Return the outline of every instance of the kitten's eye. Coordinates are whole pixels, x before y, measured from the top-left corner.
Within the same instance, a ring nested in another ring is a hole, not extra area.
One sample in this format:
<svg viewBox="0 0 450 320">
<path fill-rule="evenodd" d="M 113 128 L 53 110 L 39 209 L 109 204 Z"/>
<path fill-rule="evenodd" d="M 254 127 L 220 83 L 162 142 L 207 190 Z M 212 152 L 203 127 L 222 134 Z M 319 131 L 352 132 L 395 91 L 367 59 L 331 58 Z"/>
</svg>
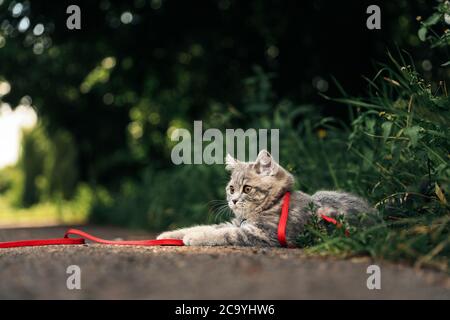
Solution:
<svg viewBox="0 0 450 320">
<path fill-rule="evenodd" d="M 229 187 L 230 194 L 233 194 L 234 192 L 234 187 L 232 186 Z"/>
<path fill-rule="evenodd" d="M 247 185 L 245 185 L 243 189 L 244 193 L 248 194 L 252 189 L 252 187 Z"/>
</svg>

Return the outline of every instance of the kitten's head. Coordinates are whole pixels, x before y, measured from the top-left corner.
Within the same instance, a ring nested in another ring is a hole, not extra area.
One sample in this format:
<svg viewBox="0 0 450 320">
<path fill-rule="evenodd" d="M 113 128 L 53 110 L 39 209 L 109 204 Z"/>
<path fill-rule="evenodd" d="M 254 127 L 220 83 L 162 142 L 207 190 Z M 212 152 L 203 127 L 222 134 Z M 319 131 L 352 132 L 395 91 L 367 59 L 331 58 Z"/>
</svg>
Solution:
<svg viewBox="0 0 450 320">
<path fill-rule="evenodd" d="M 258 215 L 263 211 L 269 208 L 287 191 L 291 190 L 294 182 L 293 176 L 276 162 L 267 150 L 262 150 L 258 155 L 255 162 L 242 162 L 233 158 L 228 154 L 225 160 L 227 170 L 231 171 L 231 178 L 226 187 L 227 200 L 229 206 L 236 216 L 246 219 L 254 215 Z"/>
</svg>

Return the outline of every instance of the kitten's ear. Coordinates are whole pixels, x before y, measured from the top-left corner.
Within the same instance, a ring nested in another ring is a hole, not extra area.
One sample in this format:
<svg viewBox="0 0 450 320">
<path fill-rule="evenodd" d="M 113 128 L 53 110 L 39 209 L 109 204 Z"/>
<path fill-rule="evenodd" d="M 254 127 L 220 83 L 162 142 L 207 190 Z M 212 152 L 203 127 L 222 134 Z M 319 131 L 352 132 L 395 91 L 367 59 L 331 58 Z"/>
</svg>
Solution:
<svg viewBox="0 0 450 320">
<path fill-rule="evenodd" d="M 255 169 L 258 174 L 263 175 L 269 176 L 270 175 L 275 175 L 278 171 L 279 166 L 278 165 L 267 150 L 261 150 L 258 155 L 255 161 L 254 166 Z"/>
<path fill-rule="evenodd" d="M 229 154 L 227 154 L 227 156 L 225 158 L 225 162 L 226 166 L 225 169 L 229 171 L 233 170 L 239 162 L 239 161 L 234 158 Z"/>
</svg>

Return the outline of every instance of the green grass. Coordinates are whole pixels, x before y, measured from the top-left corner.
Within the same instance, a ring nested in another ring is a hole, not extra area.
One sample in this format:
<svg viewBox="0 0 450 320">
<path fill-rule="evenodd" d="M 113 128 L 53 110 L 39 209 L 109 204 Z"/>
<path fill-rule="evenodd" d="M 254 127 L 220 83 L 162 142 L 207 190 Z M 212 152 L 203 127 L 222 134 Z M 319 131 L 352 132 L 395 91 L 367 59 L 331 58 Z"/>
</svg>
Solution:
<svg viewBox="0 0 450 320">
<path fill-rule="evenodd" d="M 92 193 L 87 186 L 80 186 L 75 196 L 72 200 L 50 201 L 44 201 L 26 208 L 13 205 L 9 195 L 7 194 L 0 195 L 0 228 L 5 227 L 13 227 L 24 226 L 29 227 L 47 225 L 75 225 L 82 224 L 87 222 L 92 202 Z"/>
<path fill-rule="evenodd" d="M 299 242 L 311 254 L 328 254 L 345 256 L 360 255 L 369 255 L 375 258 L 409 262 L 417 266 L 430 266 L 449 271 L 450 253 L 450 207 L 445 193 L 450 187 L 450 100 L 445 87 L 445 82 L 427 83 L 412 66 L 400 57 L 400 63 L 391 57 L 391 63 L 380 66 L 380 70 L 374 78 L 369 80 L 369 92 L 367 98 L 345 97 L 333 100 L 355 108 L 358 114 L 351 126 L 351 131 L 346 140 L 347 147 L 338 151 L 347 153 L 347 162 L 337 161 L 327 155 L 334 153 L 322 153 L 329 166 L 328 175 L 333 178 L 334 184 L 343 189 L 364 195 L 375 205 L 381 214 L 382 220 L 373 227 L 352 227 L 351 237 L 345 237 L 341 231 L 327 230 L 311 223 L 306 234 L 300 236 Z M 338 172 L 346 172 L 343 176 Z"/>
<path fill-rule="evenodd" d="M 89 214 L 84 210 L 66 203 L 63 203 L 59 206 L 52 202 L 40 203 L 29 208 L 23 209 L 16 208 L 10 205 L 4 198 L 0 197 L 0 228 L 5 227 L 30 226 L 53 225 L 76 225 L 86 223 Z"/>
</svg>

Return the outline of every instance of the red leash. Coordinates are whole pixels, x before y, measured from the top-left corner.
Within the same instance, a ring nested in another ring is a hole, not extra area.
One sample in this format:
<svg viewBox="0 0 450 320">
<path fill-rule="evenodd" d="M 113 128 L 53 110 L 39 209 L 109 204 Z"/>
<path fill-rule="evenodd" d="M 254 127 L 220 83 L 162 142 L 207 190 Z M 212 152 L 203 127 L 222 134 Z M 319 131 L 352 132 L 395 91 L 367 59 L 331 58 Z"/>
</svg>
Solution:
<svg viewBox="0 0 450 320">
<path fill-rule="evenodd" d="M 85 244 L 87 239 L 97 243 L 113 245 L 121 245 L 144 246 L 184 246 L 183 240 L 175 239 L 142 240 L 126 240 L 128 241 L 120 240 L 121 241 L 106 240 L 98 238 L 80 230 L 74 229 L 68 229 L 63 238 L 47 239 L 25 240 L 6 242 L 0 242 L 0 248 L 10 248 L 17 247 L 36 246 L 59 245 L 74 245 Z M 69 238 L 69 235 L 76 235 L 81 237 L 79 238 Z"/>
<path fill-rule="evenodd" d="M 56 238 L 54 239 L 47 239 L 25 240 L 6 242 L 0 242 L 0 248 L 10 248 L 19 247 L 34 246 L 57 245 L 74 245 L 83 244 L 85 243 L 84 239 L 79 238 L 79 239 L 60 238 Z"/>
<path fill-rule="evenodd" d="M 146 246 L 159 246 L 163 245 L 172 246 L 184 246 L 183 240 L 179 239 L 169 239 L 147 240 L 119 240 L 115 241 L 111 240 L 105 240 L 91 235 L 87 233 L 80 230 L 74 229 L 70 229 L 64 234 L 64 239 L 68 239 L 69 235 L 77 235 L 83 238 L 73 239 L 69 240 L 82 240 L 87 239 L 97 243 L 113 245 L 123 245 Z"/>
</svg>

